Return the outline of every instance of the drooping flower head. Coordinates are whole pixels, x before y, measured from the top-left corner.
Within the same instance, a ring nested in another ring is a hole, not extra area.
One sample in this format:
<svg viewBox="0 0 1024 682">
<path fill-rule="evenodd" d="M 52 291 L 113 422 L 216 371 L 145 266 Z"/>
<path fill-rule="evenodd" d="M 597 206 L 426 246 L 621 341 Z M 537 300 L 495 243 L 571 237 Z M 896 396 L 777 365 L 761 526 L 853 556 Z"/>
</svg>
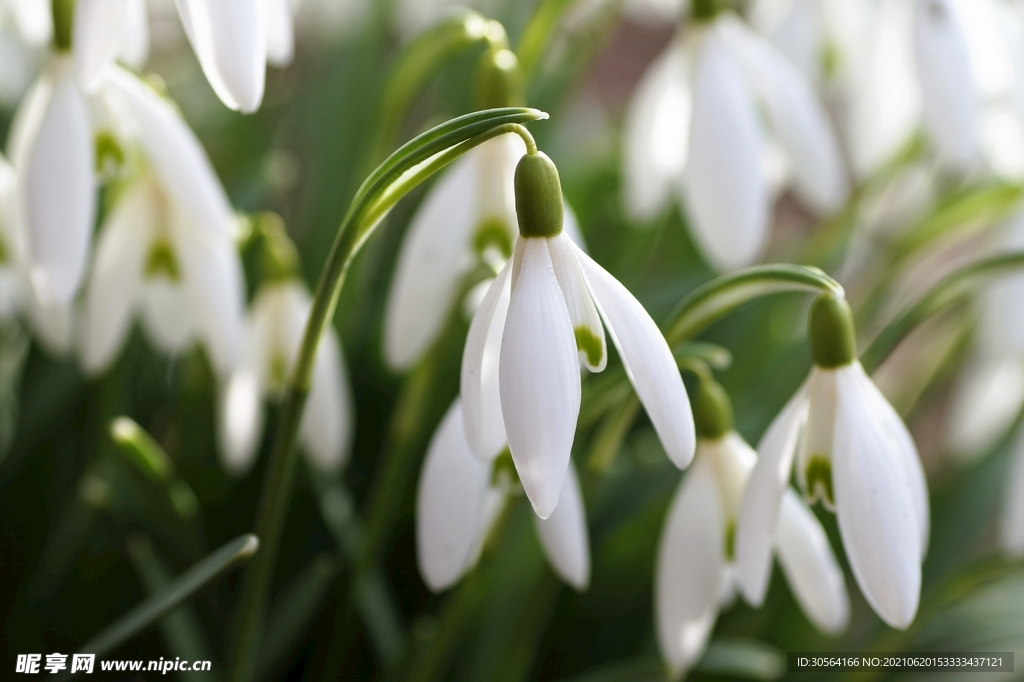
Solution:
<svg viewBox="0 0 1024 682">
<path fill-rule="evenodd" d="M 929 506 L 926 479 L 912 438 L 898 414 L 872 382 L 857 359 L 852 313 L 845 299 L 823 294 L 814 302 L 809 317 L 809 336 L 814 363 L 809 378 L 769 427 L 759 446 L 759 456 L 744 495 L 738 518 L 736 551 L 740 587 L 750 603 L 761 604 L 770 574 L 771 540 L 778 526 L 783 497 L 793 468 L 804 497 L 810 502 L 820 501 L 836 514 L 840 532 L 853 573 L 868 602 L 887 624 L 904 630 L 915 618 L 920 595 L 922 562 L 929 540 Z"/>
<path fill-rule="evenodd" d="M 731 404 L 722 388 L 709 377 L 703 377 L 695 402 L 694 416 L 698 434 L 695 457 L 673 499 L 662 533 L 656 566 L 654 601 L 659 647 L 676 676 L 691 668 L 704 652 L 720 609 L 729 605 L 735 597 L 735 530 L 741 499 L 757 455 L 733 428 Z M 770 541 L 799 604 L 818 629 L 830 635 L 844 631 L 849 619 L 849 606 L 844 579 L 821 525 L 802 499 L 791 488 L 784 491 L 778 525 Z"/>
<path fill-rule="evenodd" d="M 671 460 L 684 468 L 693 457 L 694 433 L 688 398 L 671 352 L 657 325 L 625 287 L 585 254 L 562 232 L 563 204 L 557 169 L 545 154 L 533 151 L 521 159 L 515 172 L 515 198 L 519 233 L 511 257 L 489 288 L 470 325 L 462 362 L 461 392 L 467 440 L 474 454 L 490 459 L 508 443 L 520 480 L 539 517 L 547 518 L 556 507 L 569 463 L 581 398 L 580 365 L 598 373 L 607 365 L 605 326 Z"/>
</svg>

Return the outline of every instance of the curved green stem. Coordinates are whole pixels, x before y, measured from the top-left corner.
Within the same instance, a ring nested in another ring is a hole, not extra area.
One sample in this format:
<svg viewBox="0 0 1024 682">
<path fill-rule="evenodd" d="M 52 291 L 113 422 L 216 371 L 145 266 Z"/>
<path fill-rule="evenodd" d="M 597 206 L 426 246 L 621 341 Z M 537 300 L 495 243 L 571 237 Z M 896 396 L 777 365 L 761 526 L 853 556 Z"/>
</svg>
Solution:
<svg viewBox="0 0 1024 682">
<path fill-rule="evenodd" d="M 986 258 L 958 269 L 937 284 L 916 304 L 886 325 L 862 355 L 860 360 L 866 371 L 871 374 L 884 362 L 904 338 L 925 320 L 955 304 L 965 300 L 979 284 L 991 277 L 1015 271 L 1024 268 L 1024 252 L 1015 252 Z"/>
<path fill-rule="evenodd" d="M 666 322 L 666 338 L 672 347 L 691 338 L 732 311 L 746 303 L 766 295 L 791 292 L 830 293 L 839 297 L 844 296 L 843 288 L 838 282 L 817 268 L 790 264 L 772 264 L 752 267 L 721 276 L 696 289 L 682 301 Z"/>
<path fill-rule="evenodd" d="M 522 126 L 509 130 L 505 126 L 546 118 L 544 112 L 523 108 L 504 108 L 471 113 L 431 129 L 401 147 L 370 175 L 357 192 L 338 231 L 317 285 L 298 355 L 290 375 L 256 513 L 255 528 L 264 548 L 245 573 L 235 614 L 230 649 L 232 678 L 238 682 L 248 682 L 253 679 L 260 649 L 275 563 L 296 473 L 297 453 L 294 446 L 310 384 L 317 346 L 326 327 L 331 321 L 346 274 L 354 257 L 390 208 L 415 186 L 465 152 L 502 131 L 529 135 Z"/>
</svg>

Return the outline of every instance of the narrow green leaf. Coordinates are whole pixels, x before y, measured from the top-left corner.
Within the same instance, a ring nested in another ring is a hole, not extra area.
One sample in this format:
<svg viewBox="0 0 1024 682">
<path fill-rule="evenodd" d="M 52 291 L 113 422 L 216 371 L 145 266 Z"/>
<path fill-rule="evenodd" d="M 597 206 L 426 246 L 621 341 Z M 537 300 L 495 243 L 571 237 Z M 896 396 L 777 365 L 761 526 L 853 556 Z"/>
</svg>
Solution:
<svg viewBox="0 0 1024 682">
<path fill-rule="evenodd" d="M 239 564 L 248 560 L 257 552 L 259 541 L 254 534 L 244 534 L 226 544 L 202 560 L 85 643 L 79 650 L 102 657 L 136 635 L 208 584 Z"/>
<path fill-rule="evenodd" d="M 760 641 L 748 639 L 716 639 L 710 643 L 704 655 L 694 668 L 694 672 L 768 682 L 781 678 L 786 670 L 786 659 L 784 653 L 773 647 Z"/>
<path fill-rule="evenodd" d="M 200 512 L 200 504 L 190 486 L 178 473 L 171 459 L 157 442 L 140 426 L 130 418 L 122 416 L 113 420 L 110 427 L 110 435 L 120 453 L 139 470 L 165 489 L 170 504 L 181 518 L 192 521 Z"/>
<path fill-rule="evenodd" d="M 786 264 L 772 264 L 752 267 L 721 276 L 698 288 L 684 299 L 670 317 L 666 326 L 666 338 L 672 346 L 691 338 L 713 323 L 744 304 L 767 295 L 791 292 L 830 293 L 840 296 L 844 295 L 842 285 L 815 267 Z"/>
<path fill-rule="evenodd" d="M 594 474 L 599 475 L 607 471 L 614 461 L 621 449 L 622 444 L 640 409 L 640 401 L 633 395 L 627 399 L 625 404 L 621 406 L 609 417 L 604 420 L 592 438 L 586 459 L 588 470 Z"/>
<path fill-rule="evenodd" d="M 867 372 L 874 372 L 889 356 L 904 338 L 925 320 L 955 304 L 966 300 L 979 286 L 993 277 L 1021 270 L 1024 266 L 1024 252 L 1016 252 L 986 258 L 958 269 L 937 284 L 914 305 L 886 325 L 861 356 L 861 362 Z"/>
</svg>

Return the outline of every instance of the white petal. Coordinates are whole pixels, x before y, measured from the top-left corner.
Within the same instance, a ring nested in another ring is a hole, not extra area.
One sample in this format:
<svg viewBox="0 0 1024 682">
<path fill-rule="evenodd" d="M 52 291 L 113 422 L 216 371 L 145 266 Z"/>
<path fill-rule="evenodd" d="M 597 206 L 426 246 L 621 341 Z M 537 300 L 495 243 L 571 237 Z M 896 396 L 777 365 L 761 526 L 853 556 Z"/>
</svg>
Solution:
<svg viewBox="0 0 1024 682">
<path fill-rule="evenodd" d="M 280 67 L 290 64 L 294 55 L 294 27 L 290 0 L 262 0 L 266 15 L 266 25 L 267 43 L 266 58 L 269 64 Z"/>
<path fill-rule="evenodd" d="M 146 258 L 157 218 L 153 195 L 147 182 L 142 181 L 127 190 L 111 211 L 98 237 L 95 259 L 85 295 L 82 321 L 81 362 L 85 371 L 94 374 L 104 371 L 118 353 L 131 327 L 132 314 L 139 301 Z"/>
<path fill-rule="evenodd" d="M 487 533 L 489 525 L 483 526 L 491 476 L 491 464 L 473 456 L 465 440 L 461 408 L 457 399 L 442 421 L 429 446 L 418 484 L 416 507 L 416 533 L 418 566 L 425 582 L 432 591 L 439 592 L 453 585 L 469 567 L 474 559 L 474 546 L 479 544 L 478 537 Z"/>
<path fill-rule="evenodd" d="M 954 454 L 966 461 L 974 460 L 983 455 L 1008 429 L 1024 404 L 1024 364 L 1016 359 L 990 359 L 978 356 L 966 365 L 952 393 L 952 403 L 949 409 L 947 440 L 949 447 Z"/>
<path fill-rule="evenodd" d="M 949 0 L 915 0 L 914 38 L 917 73 L 923 95 L 925 124 L 937 147 L 941 159 L 955 168 L 965 169 L 974 162 L 977 154 L 977 120 L 978 96 L 971 70 L 971 62 L 966 39 L 955 8 Z"/>
<path fill-rule="evenodd" d="M 252 113 L 258 109 L 263 98 L 267 57 L 267 37 L 266 14 L 261 0 L 234 0 L 228 3 L 217 0 L 176 0 L 183 25 L 208 81 L 222 102 L 231 109 Z"/>
<path fill-rule="evenodd" d="M 129 115 L 139 141 L 161 180 L 166 191 L 178 206 L 187 209 L 191 222 L 204 229 L 225 237 L 230 236 L 234 225 L 233 212 L 223 188 L 205 152 L 196 137 L 175 109 L 136 77 L 121 68 L 110 69 L 104 82 L 107 95 Z"/>
<path fill-rule="evenodd" d="M 128 0 L 76 0 L 74 7 L 74 16 L 72 41 L 74 58 L 78 82 L 84 91 L 93 92 L 98 89 L 104 70 L 113 61 L 125 29 Z"/>
<path fill-rule="evenodd" d="M 300 426 L 299 438 L 304 448 L 319 468 L 329 471 L 339 471 L 346 464 L 352 438 L 354 422 L 353 408 L 348 379 L 337 333 L 333 327 L 329 327 L 321 339 L 315 360 L 312 383 Z"/>
<path fill-rule="evenodd" d="M 502 338 L 499 365 L 499 384 L 502 413 L 510 450 L 523 486 L 538 516 L 547 519 L 556 506 L 568 465 L 580 406 L 581 390 L 578 356 L 570 318 L 553 269 L 546 238 L 525 238 L 520 271 L 513 287 Z"/>
<path fill-rule="evenodd" d="M 782 502 L 791 474 L 799 434 L 807 415 L 807 382 L 805 382 L 769 426 L 758 446 L 758 458 L 748 479 L 737 518 L 735 549 L 738 582 L 745 599 L 754 606 L 760 606 L 763 602 L 771 572 L 772 543 L 778 523 Z"/>
<path fill-rule="evenodd" d="M 22 36 L 29 42 L 36 45 L 41 45 L 51 40 L 53 29 L 51 4 L 38 0 L 9 0 L 8 5 L 14 17 Z"/>
<path fill-rule="evenodd" d="M 765 246 L 769 224 L 770 197 L 761 166 L 763 143 L 755 103 L 732 55 L 717 31 L 708 32 L 696 59 L 694 77 L 692 119 L 689 135 L 689 156 L 683 178 L 683 190 L 693 235 L 705 256 L 719 270 L 728 270 L 750 264 L 758 259 Z"/>
<path fill-rule="evenodd" d="M 598 307 L 639 399 L 644 406 L 670 459 L 680 468 L 686 467 L 692 459 L 695 446 L 695 433 L 690 403 L 673 355 L 662 333 L 638 301 L 625 287 L 581 250 L 577 249 L 576 255 Z"/>
<path fill-rule="evenodd" d="M 768 43 L 751 32 L 735 17 L 726 14 L 716 24 L 734 49 L 734 53 L 766 111 L 775 136 L 788 155 L 797 193 L 808 206 L 819 213 L 829 214 L 839 210 L 846 200 L 849 189 L 838 145 L 826 113 L 807 80 L 791 63 Z"/>
<path fill-rule="evenodd" d="M 1024 555 L 1024 435 L 1018 435 L 1014 443 L 1011 455 L 1010 469 L 1006 481 L 999 530 L 999 538 L 1002 549 L 1010 556 L 1016 558 Z"/>
<path fill-rule="evenodd" d="M 60 303 L 52 300 L 43 301 L 29 291 L 27 313 L 32 328 L 38 341 L 51 354 L 57 356 L 64 356 L 72 350 L 74 339 L 74 311 L 71 303 Z"/>
<path fill-rule="evenodd" d="M 586 253 L 588 249 L 585 240 L 579 225 L 577 216 L 572 208 L 567 202 L 563 201 L 563 232 L 581 249 Z"/>
<path fill-rule="evenodd" d="M 128 0 L 125 20 L 126 28 L 123 33 L 117 56 L 119 61 L 136 71 L 140 71 L 145 65 L 148 59 L 150 48 L 149 18 L 145 0 Z"/>
<path fill-rule="evenodd" d="M 897 447 L 898 457 L 893 461 L 901 467 L 905 479 L 909 485 L 907 493 L 914 502 L 920 535 L 921 558 L 925 555 L 929 543 L 930 523 L 930 509 L 926 478 L 913 439 L 902 419 L 871 379 L 867 376 L 859 362 L 854 362 L 854 371 L 860 375 L 859 380 L 868 403 L 875 413 L 875 417 L 884 432 Z"/>
<path fill-rule="evenodd" d="M 724 551 L 725 525 L 713 471 L 706 460 L 700 457 L 688 471 L 674 498 L 662 531 L 656 564 L 654 604 L 660 650 L 675 674 L 679 675 L 693 666 L 703 653 L 718 613 L 718 598 L 725 565 Z"/>
<path fill-rule="evenodd" d="M 879 616 L 892 627 L 906 629 L 914 619 L 919 602 L 921 583 L 921 534 L 912 482 L 907 479 L 898 445 L 877 422 L 876 413 L 865 390 L 862 375 L 854 365 L 836 370 L 837 390 L 837 414 L 832 468 L 838 525 L 853 573 L 866 599 Z"/>
<path fill-rule="evenodd" d="M 84 275 L 95 214 L 94 157 L 93 141 L 85 104 L 75 82 L 70 61 L 65 57 L 55 57 L 52 66 L 52 92 L 38 127 L 31 135 L 25 159 L 16 159 L 21 185 L 22 207 L 30 245 L 29 254 L 33 284 L 42 298 L 52 298 L 61 304 L 68 301 L 76 294 Z"/>
<path fill-rule="evenodd" d="M 672 190 L 685 168 L 688 150 L 688 132 L 690 123 L 691 97 L 689 82 L 689 66 L 685 51 L 681 45 L 672 43 L 646 71 L 631 99 L 624 122 L 623 178 L 627 211 L 636 220 L 651 220 L 665 209 L 671 198 Z"/>
<path fill-rule="evenodd" d="M 406 370 L 424 354 L 440 332 L 452 305 L 470 253 L 470 238 L 476 226 L 475 195 L 477 181 L 472 150 L 453 165 L 430 190 L 410 223 L 398 256 L 385 310 L 384 325 L 384 357 L 393 370 Z"/>
<path fill-rule="evenodd" d="M 570 464 L 557 505 L 547 520 L 534 516 L 535 524 L 542 546 L 554 572 L 564 581 L 578 591 L 585 591 L 589 585 L 590 577 L 590 552 L 585 510 L 577 474 L 574 466 Z"/>
<path fill-rule="evenodd" d="M 574 331 L 581 364 L 594 372 L 604 371 L 607 361 L 607 351 L 603 325 L 574 252 L 575 247 L 567 235 L 561 234 L 549 240 L 549 249 L 554 272 L 561 289 Z"/>
<path fill-rule="evenodd" d="M 850 616 L 849 602 L 843 574 L 833 553 L 824 530 L 804 501 L 792 490 L 786 490 L 783 499 L 775 539 L 779 561 L 792 590 L 805 613 L 818 629 L 827 634 L 838 635 L 846 629 Z"/>
<path fill-rule="evenodd" d="M 263 407 L 259 381 L 254 371 L 245 368 L 232 372 L 221 394 L 218 427 L 219 450 L 224 468 L 232 475 L 241 476 L 251 468 L 263 433 Z"/>
<path fill-rule="evenodd" d="M 186 288 L 180 282 L 171 282 L 164 277 L 156 277 L 145 282 L 142 289 L 142 327 L 148 338 L 156 348 L 167 354 L 176 355 L 184 350 L 196 337 L 198 325 L 197 320 L 197 312 Z"/>
</svg>

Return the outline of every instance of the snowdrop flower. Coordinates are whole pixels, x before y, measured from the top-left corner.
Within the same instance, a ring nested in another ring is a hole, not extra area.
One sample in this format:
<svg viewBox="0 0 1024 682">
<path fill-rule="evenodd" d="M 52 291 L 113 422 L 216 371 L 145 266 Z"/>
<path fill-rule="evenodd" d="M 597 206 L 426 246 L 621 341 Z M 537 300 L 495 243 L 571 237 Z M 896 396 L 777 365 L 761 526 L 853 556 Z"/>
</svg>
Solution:
<svg viewBox="0 0 1024 682">
<path fill-rule="evenodd" d="M 223 103 L 231 109 L 247 113 L 257 111 L 263 99 L 266 65 L 285 66 L 291 63 L 294 53 L 293 1 L 289 0 L 234 0 L 228 3 L 217 0 L 176 0 L 181 23 L 210 85 Z"/>
<path fill-rule="evenodd" d="M 474 454 L 488 460 L 507 443 L 519 477 L 537 515 L 546 520 L 554 511 L 564 484 L 581 399 L 580 364 L 594 372 L 603 370 L 608 359 L 602 317 L 630 378 L 670 458 L 682 469 L 693 457 L 694 433 L 688 398 L 669 346 L 654 322 L 628 290 L 574 244 L 562 231 L 563 203 L 557 169 L 544 153 L 532 152 L 521 158 L 515 174 L 515 200 L 520 234 L 511 257 L 487 291 L 470 324 L 462 363 L 461 392 L 467 440 Z"/>
<path fill-rule="evenodd" d="M 743 491 L 757 455 L 733 429 L 731 405 L 723 389 L 710 378 L 704 378 L 695 401 L 695 418 L 698 434 L 695 459 L 675 495 L 662 533 L 656 567 L 654 602 L 659 645 L 674 674 L 678 677 L 693 666 L 703 653 L 720 608 L 727 606 L 735 597 L 734 544 L 736 519 Z M 784 489 L 778 526 L 771 541 L 783 570 L 801 607 L 818 629 L 833 636 L 844 630 L 849 620 L 849 606 L 844 579 L 825 534 L 816 517 L 793 490 Z"/>
<path fill-rule="evenodd" d="M 311 306 L 309 293 L 301 282 L 293 277 L 265 283 L 256 294 L 248 316 L 244 349 L 238 366 L 229 378 L 222 395 L 219 419 L 219 436 L 222 461 L 230 473 L 241 474 L 251 467 L 263 430 L 262 396 L 282 394 L 291 369 L 297 357 Z M 324 471 L 338 471 L 346 461 L 353 431 L 352 401 L 339 340 L 334 327 L 328 327 L 318 346 L 310 391 L 299 429 L 299 442 L 314 464 Z"/>
<path fill-rule="evenodd" d="M 398 372 L 410 368 L 426 351 L 439 334 L 458 293 L 460 282 L 476 263 L 484 262 L 498 271 L 510 255 L 517 233 L 513 177 L 517 164 L 527 150 L 519 135 L 506 134 L 485 142 L 467 153 L 452 166 L 431 189 L 412 220 L 398 256 L 395 275 L 385 308 L 384 327 L 384 356 L 389 366 Z M 564 229 L 578 245 L 583 243 L 572 210 L 566 206 Z"/>
<path fill-rule="evenodd" d="M 477 562 L 482 548 L 501 512 L 518 486 L 515 471 L 506 453 L 485 459 L 475 456 L 466 440 L 463 413 L 460 402 L 457 398 L 448 411 L 431 441 L 419 480 L 416 508 L 417 557 L 421 575 L 431 591 L 439 592 L 453 585 Z M 547 519 L 534 516 L 535 525 L 542 547 L 553 570 L 564 581 L 581 592 L 588 587 L 590 575 L 590 558 L 586 519 L 579 482 L 574 467 L 570 466 L 563 482 L 558 504 Z"/>
<path fill-rule="evenodd" d="M 229 202 L 202 147 L 174 107 L 125 70 L 114 70 L 103 81 L 103 95 L 121 129 L 121 134 L 136 145 L 144 160 L 138 176 L 130 181 L 102 225 L 83 307 L 81 361 L 87 372 L 100 373 L 112 362 L 129 332 L 134 315 L 138 314 L 151 341 L 164 352 L 177 353 L 195 339 L 203 343 L 218 374 L 225 375 L 236 365 L 241 346 L 244 309 L 244 282 L 240 260 L 233 241 L 235 219 Z"/>
<path fill-rule="evenodd" d="M 929 528 L 929 504 L 925 477 L 912 439 L 901 419 L 867 375 L 856 358 L 852 314 L 845 300 L 822 294 L 813 304 L 809 317 L 810 342 L 814 364 L 808 379 L 769 427 L 760 444 L 758 459 L 751 474 L 738 514 L 736 552 L 739 583 L 745 597 L 755 606 L 763 601 L 770 572 L 771 541 L 780 524 L 780 510 L 794 462 L 800 487 L 809 503 L 819 500 L 837 515 L 839 529 L 853 573 L 869 604 L 888 625 L 905 630 L 917 612 L 921 583 L 921 564 L 927 547 Z"/>
<path fill-rule="evenodd" d="M 651 219 L 664 209 L 674 192 L 681 192 L 696 242 L 711 264 L 724 271 L 757 261 L 766 244 L 774 194 L 789 181 L 800 199 L 812 210 L 826 214 L 839 210 L 848 195 L 848 186 L 839 151 L 830 123 L 809 82 L 783 55 L 727 11 L 713 18 L 694 19 L 683 36 L 673 42 L 649 69 L 639 85 L 627 112 L 623 176 L 627 209 L 636 219 Z"/>
</svg>

